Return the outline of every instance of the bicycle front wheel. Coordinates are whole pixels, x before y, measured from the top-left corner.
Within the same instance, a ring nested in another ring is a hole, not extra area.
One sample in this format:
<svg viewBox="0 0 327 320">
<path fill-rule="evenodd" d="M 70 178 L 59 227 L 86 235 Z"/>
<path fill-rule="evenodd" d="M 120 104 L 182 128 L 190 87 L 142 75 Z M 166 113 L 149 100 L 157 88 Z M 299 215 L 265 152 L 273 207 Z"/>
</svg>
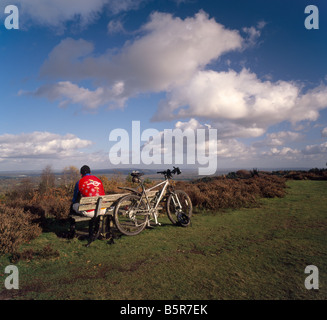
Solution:
<svg viewBox="0 0 327 320">
<path fill-rule="evenodd" d="M 192 203 L 190 198 L 187 193 L 181 190 L 176 190 L 175 192 L 170 194 L 167 200 L 166 207 L 169 220 L 175 225 L 177 225 L 188 226 L 190 222 L 190 219 L 192 215 Z M 182 216 L 184 215 L 188 217 L 187 221 L 183 222 L 181 218 L 180 219 L 181 214 Z"/>
<path fill-rule="evenodd" d="M 130 194 L 123 197 L 119 200 L 115 208 L 114 217 L 115 224 L 119 231 L 124 234 L 130 236 L 136 235 L 140 233 L 146 226 L 148 222 L 148 213 L 146 210 L 146 205 L 139 195 Z"/>
</svg>

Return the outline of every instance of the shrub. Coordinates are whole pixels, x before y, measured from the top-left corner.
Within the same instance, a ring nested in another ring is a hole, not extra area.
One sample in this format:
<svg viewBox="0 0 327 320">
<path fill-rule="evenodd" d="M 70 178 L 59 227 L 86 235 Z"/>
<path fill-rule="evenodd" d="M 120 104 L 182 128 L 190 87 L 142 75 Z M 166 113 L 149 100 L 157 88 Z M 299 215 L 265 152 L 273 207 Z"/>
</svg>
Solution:
<svg viewBox="0 0 327 320">
<path fill-rule="evenodd" d="M 41 202 L 41 206 L 46 209 L 48 217 L 53 217 L 58 220 L 65 219 L 67 219 L 70 211 L 71 201 L 71 199 L 65 198 L 58 199 L 54 198 L 49 198 L 51 199 L 44 200 Z"/>
<path fill-rule="evenodd" d="M 30 215 L 33 223 L 37 223 L 43 225 L 45 222 L 45 212 L 43 208 L 33 199 L 28 199 L 30 200 L 19 198 L 10 198 L 5 201 L 5 206 L 9 208 L 11 208 L 15 210 L 22 210 L 25 212 L 29 212 Z"/>
<path fill-rule="evenodd" d="M 41 229 L 37 223 L 33 223 L 33 215 L 28 211 L 26 212 L 22 209 L 6 207 L 7 206 L 0 206 L 0 253 L 11 253 L 16 252 L 21 244 L 27 241 L 29 241 L 37 237 L 41 234 Z"/>
<path fill-rule="evenodd" d="M 225 179 L 220 177 L 210 178 L 197 180 L 193 182 L 176 182 L 176 189 L 182 189 L 188 193 L 192 201 L 193 206 L 202 209 L 217 210 L 231 208 L 252 207 L 258 205 L 258 198 L 264 198 L 283 197 L 285 194 L 286 183 L 285 185 L 285 179 L 275 176 L 266 175 L 262 176 L 257 176 L 247 179 L 238 179 L 233 177 L 232 179 Z"/>
</svg>

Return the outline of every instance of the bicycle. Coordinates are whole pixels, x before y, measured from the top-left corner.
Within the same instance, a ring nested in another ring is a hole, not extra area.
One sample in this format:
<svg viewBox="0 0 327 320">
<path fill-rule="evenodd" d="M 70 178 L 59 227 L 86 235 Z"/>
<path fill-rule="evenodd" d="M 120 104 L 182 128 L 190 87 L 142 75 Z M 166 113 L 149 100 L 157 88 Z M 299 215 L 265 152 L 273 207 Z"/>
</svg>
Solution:
<svg viewBox="0 0 327 320">
<path fill-rule="evenodd" d="M 144 174 L 135 170 L 131 174 L 133 183 L 134 182 L 140 183 L 136 189 L 130 188 L 120 188 L 130 190 L 132 193 L 122 197 L 117 203 L 115 207 L 114 216 L 115 225 L 121 233 L 130 236 L 136 235 L 143 231 L 146 226 L 150 226 L 150 221 L 154 220 L 156 225 L 160 225 L 158 218 L 159 215 L 158 210 L 159 204 L 164 198 L 166 201 L 166 209 L 169 220 L 175 225 L 186 227 L 190 224 L 190 219 L 192 215 L 192 203 L 190 198 L 187 193 L 181 190 L 174 190 L 174 187 L 170 183 L 173 174 L 181 174 L 180 168 L 175 168 L 171 170 L 156 172 L 164 175 L 165 180 L 146 190 L 143 181 L 139 178 Z M 162 186 L 160 190 L 156 192 L 153 199 L 149 200 L 152 189 Z M 141 191 L 136 190 L 141 186 Z"/>
</svg>

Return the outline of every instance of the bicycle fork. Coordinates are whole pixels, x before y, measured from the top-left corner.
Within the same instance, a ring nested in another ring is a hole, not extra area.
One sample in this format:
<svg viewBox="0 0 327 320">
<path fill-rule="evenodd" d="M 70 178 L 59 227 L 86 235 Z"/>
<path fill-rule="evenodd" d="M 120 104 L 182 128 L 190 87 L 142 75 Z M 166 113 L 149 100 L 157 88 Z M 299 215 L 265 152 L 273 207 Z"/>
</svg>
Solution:
<svg viewBox="0 0 327 320">
<path fill-rule="evenodd" d="M 151 216 L 154 218 L 155 222 L 156 225 L 160 225 L 162 224 L 158 222 L 158 217 L 156 209 L 152 209 L 150 215 Z M 150 220 L 152 219 L 148 219 L 148 227 L 150 227 Z"/>
<path fill-rule="evenodd" d="M 172 198 L 174 206 L 175 206 L 176 210 L 176 215 L 177 217 L 177 212 L 183 211 L 182 210 L 182 206 L 177 195 L 175 194 L 173 194 Z M 176 196 L 176 200 L 175 198 Z"/>
</svg>

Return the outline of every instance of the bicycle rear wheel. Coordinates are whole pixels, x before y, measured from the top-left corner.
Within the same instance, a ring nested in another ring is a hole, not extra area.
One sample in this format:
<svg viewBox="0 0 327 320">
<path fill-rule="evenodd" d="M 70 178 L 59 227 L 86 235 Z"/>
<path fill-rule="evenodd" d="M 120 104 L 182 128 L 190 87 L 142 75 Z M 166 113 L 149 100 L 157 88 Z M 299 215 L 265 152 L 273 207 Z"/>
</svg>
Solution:
<svg viewBox="0 0 327 320">
<path fill-rule="evenodd" d="M 148 213 L 146 210 L 146 205 L 139 195 L 131 194 L 123 197 L 119 200 L 115 208 L 114 219 L 116 226 L 120 232 L 126 235 L 131 236 L 139 234 L 146 226 L 148 222 Z"/>
<path fill-rule="evenodd" d="M 167 200 L 166 206 L 167 212 L 168 217 L 173 224 L 176 225 L 188 226 L 190 223 L 190 219 L 192 215 L 192 203 L 190 198 L 187 193 L 181 190 L 176 190 L 175 192 L 170 194 Z"/>
</svg>

